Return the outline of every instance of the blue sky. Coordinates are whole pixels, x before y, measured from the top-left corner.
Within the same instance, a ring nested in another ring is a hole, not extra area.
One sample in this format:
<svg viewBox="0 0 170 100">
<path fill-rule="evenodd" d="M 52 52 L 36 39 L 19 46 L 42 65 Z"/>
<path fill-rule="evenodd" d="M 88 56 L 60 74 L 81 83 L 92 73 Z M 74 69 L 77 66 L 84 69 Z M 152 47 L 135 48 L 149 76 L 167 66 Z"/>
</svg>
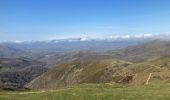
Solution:
<svg viewBox="0 0 170 100">
<path fill-rule="evenodd" d="M 170 33 L 170 0 L 0 0 L 0 41 L 7 40 L 44 40 L 62 38 L 79 37 L 84 36 L 96 38 L 101 37 L 107 37 L 116 35 L 137 34 L 153 34 L 166 33 Z"/>
</svg>

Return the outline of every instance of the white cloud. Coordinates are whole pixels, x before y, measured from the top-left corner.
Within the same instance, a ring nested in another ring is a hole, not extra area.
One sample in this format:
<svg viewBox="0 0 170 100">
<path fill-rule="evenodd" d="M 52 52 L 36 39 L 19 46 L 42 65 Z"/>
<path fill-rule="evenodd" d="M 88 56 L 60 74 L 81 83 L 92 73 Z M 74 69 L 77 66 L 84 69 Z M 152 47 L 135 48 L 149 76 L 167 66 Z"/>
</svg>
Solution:
<svg viewBox="0 0 170 100">
<path fill-rule="evenodd" d="M 136 34 L 135 33 L 134 38 L 142 38 L 144 36 L 140 34 Z"/>
<path fill-rule="evenodd" d="M 16 43 L 22 43 L 22 41 L 18 40 L 13 41 Z"/>
<path fill-rule="evenodd" d="M 132 37 L 137 38 L 148 38 L 153 36 L 153 34 L 136 34 Z"/>
<path fill-rule="evenodd" d="M 112 39 L 118 39 L 120 38 L 127 39 L 132 37 L 129 35 L 115 35 L 108 37 Z"/>
<path fill-rule="evenodd" d="M 152 34 L 143 34 L 144 37 L 152 37 L 154 35 Z"/>
<path fill-rule="evenodd" d="M 102 40 L 109 39 L 111 40 L 114 39 L 112 40 L 117 39 L 136 39 L 134 38 L 139 39 L 147 39 L 145 38 L 152 39 L 168 39 L 166 38 L 170 39 L 170 34 L 168 33 L 164 34 L 166 33 L 162 34 L 164 33 L 160 34 L 154 33 L 145 33 L 141 34 L 143 33 L 137 34 L 120 34 L 122 35 L 116 34 L 110 35 L 102 33 L 94 32 L 88 32 L 85 34 L 80 34 L 76 33 L 79 35 L 75 35 L 61 38 L 62 37 L 57 37 L 53 36 L 50 40 L 55 39 L 61 39 L 76 38 L 80 38 L 80 41 L 86 41 L 88 39 L 98 39 Z"/>
<path fill-rule="evenodd" d="M 155 36 L 152 34 L 136 34 L 128 35 L 130 34 L 127 34 L 123 35 L 115 35 L 108 37 L 112 39 L 117 39 L 122 38 L 123 39 L 136 38 L 151 38 Z"/>
<path fill-rule="evenodd" d="M 126 38 L 127 39 L 132 37 L 129 35 L 125 35 L 123 36 L 122 37 L 122 38 Z"/>
</svg>

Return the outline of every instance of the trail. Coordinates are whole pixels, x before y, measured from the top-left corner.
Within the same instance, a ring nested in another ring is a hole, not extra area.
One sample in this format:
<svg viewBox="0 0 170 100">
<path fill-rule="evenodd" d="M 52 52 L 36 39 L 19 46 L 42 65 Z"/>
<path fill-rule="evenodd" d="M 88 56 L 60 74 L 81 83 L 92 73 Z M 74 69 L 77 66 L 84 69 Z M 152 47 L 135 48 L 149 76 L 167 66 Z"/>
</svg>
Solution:
<svg viewBox="0 0 170 100">
<path fill-rule="evenodd" d="M 37 94 L 47 92 L 49 91 L 38 91 L 36 92 L 22 92 L 17 94 Z M 50 92 L 52 92 L 51 90 Z"/>
<path fill-rule="evenodd" d="M 64 89 L 52 90 L 46 90 L 38 91 L 32 92 L 34 91 L 30 92 L 23 92 L 11 93 L 7 93 L 10 94 L 38 94 L 48 92 L 55 92 L 60 91 L 69 90 L 73 88 L 66 88 L 68 89 Z"/>
<path fill-rule="evenodd" d="M 145 84 L 148 85 L 149 81 L 151 77 L 152 73 L 150 73 L 148 78 L 147 79 Z"/>
</svg>

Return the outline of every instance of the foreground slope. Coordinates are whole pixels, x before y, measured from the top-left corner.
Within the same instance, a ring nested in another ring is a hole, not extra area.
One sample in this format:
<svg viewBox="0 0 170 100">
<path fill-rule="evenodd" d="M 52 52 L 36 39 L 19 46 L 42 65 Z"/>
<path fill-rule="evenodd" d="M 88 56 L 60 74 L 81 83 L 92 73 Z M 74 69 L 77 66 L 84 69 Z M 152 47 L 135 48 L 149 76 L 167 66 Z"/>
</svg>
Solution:
<svg viewBox="0 0 170 100">
<path fill-rule="evenodd" d="M 85 84 L 83 85 L 77 86 L 64 89 L 59 89 L 51 91 L 50 90 L 48 91 L 22 92 L 14 92 L 10 93 L 4 92 L 0 92 L 0 100 L 169 100 L 170 98 L 170 85 L 168 84 L 160 85 L 156 85 L 138 86 L 133 86 L 115 85 L 97 84 L 91 84 L 89 85 Z"/>
<path fill-rule="evenodd" d="M 65 87 L 79 84 L 86 83 L 108 83 L 113 81 L 112 79 L 112 75 L 115 71 L 119 69 L 119 70 L 131 64 L 131 63 L 114 59 L 110 59 L 106 60 L 93 60 L 79 61 L 75 61 L 57 66 L 46 73 L 37 78 L 25 86 L 28 88 L 33 89 L 52 89 L 61 87 Z"/>
</svg>

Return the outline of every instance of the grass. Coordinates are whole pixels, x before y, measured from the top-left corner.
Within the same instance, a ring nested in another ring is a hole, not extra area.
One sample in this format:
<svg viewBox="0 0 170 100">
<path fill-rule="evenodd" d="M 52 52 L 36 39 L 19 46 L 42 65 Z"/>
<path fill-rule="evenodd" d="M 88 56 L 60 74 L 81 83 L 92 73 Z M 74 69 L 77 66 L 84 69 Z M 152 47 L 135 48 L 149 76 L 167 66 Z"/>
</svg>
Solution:
<svg viewBox="0 0 170 100">
<path fill-rule="evenodd" d="M 170 100 L 170 86 L 169 84 L 163 85 L 157 85 L 139 86 L 134 86 L 118 85 L 100 84 L 83 84 L 85 85 L 81 85 L 70 88 L 54 90 L 53 91 L 37 92 L 14 92 L 0 92 L 0 100 Z"/>
</svg>

